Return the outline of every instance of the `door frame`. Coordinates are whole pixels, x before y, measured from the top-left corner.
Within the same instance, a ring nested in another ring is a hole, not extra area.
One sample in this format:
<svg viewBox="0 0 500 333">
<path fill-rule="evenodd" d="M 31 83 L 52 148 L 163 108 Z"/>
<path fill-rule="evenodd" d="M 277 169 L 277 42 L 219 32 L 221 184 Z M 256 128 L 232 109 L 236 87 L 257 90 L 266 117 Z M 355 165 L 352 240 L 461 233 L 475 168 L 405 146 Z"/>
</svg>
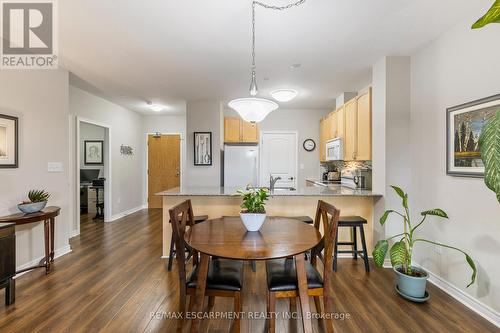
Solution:
<svg viewBox="0 0 500 333">
<path fill-rule="evenodd" d="M 148 210 L 148 199 L 149 195 L 148 180 L 148 171 L 149 167 L 148 162 L 149 155 L 148 140 L 149 135 L 154 135 L 158 134 L 163 135 L 180 135 L 180 143 L 179 147 L 180 151 L 180 188 L 183 184 L 184 172 L 184 155 L 183 150 L 184 152 L 183 146 L 185 142 L 183 133 L 177 132 L 173 133 L 169 132 L 146 132 L 145 135 L 145 141 L 144 145 L 145 149 L 145 154 L 144 152 L 145 158 L 143 172 L 144 185 L 143 202 L 144 208 Z"/>
<path fill-rule="evenodd" d="M 76 197 L 75 204 L 75 216 L 77 228 L 71 236 L 73 237 L 80 234 L 80 197 L 79 193 L 80 189 L 80 156 L 81 152 L 80 145 L 80 126 L 82 122 L 98 126 L 105 128 L 105 142 L 104 161 L 105 159 L 104 168 L 104 177 L 106 180 L 104 183 L 104 198 L 105 202 L 104 209 L 104 215 L 105 217 L 104 222 L 109 222 L 112 218 L 112 152 L 112 129 L 110 125 L 89 119 L 77 116 L 76 119 L 76 133 L 75 150 L 76 154 L 75 159 L 75 186 L 73 193 Z"/>
<path fill-rule="evenodd" d="M 298 131 L 289 130 L 278 130 L 274 131 L 268 130 L 261 130 L 259 134 L 259 185 L 261 185 L 260 182 L 260 177 L 262 170 L 262 160 L 263 162 L 262 153 L 263 149 L 262 148 L 263 142 L 263 138 L 264 134 L 293 134 L 295 137 L 295 149 L 296 153 L 295 158 L 295 176 L 294 174 L 295 186 L 293 187 L 297 188 L 298 186 L 298 156 L 299 152 L 298 141 Z"/>
</svg>

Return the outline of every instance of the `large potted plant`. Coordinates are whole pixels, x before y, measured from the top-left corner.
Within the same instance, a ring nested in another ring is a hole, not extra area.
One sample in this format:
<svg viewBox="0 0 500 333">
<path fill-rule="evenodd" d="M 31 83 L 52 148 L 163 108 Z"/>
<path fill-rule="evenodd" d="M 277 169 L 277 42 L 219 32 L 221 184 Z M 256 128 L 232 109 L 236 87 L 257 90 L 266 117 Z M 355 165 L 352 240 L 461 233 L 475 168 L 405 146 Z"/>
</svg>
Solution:
<svg viewBox="0 0 500 333">
<path fill-rule="evenodd" d="M 373 251 L 373 256 L 376 266 L 383 266 L 388 249 L 390 253 L 390 258 L 393 269 L 396 275 L 397 291 L 405 298 L 415 301 L 422 301 L 427 299 L 426 290 L 426 284 L 429 274 L 422 269 L 412 265 L 412 259 L 414 246 L 419 243 L 429 243 L 435 246 L 443 247 L 459 251 L 465 255 L 465 259 L 473 271 L 470 282 L 467 287 L 473 284 L 475 281 L 477 270 L 474 262 L 470 256 L 465 252 L 455 247 L 417 237 L 415 232 L 426 220 L 427 216 L 434 216 L 442 218 L 448 218 L 447 214 L 441 209 L 433 209 L 421 212 L 421 218 L 416 225 L 411 220 L 408 204 L 408 195 L 400 188 L 395 186 L 391 186 L 402 200 L 403 212 L 392 210 L 387 210 L 380 219 L 380 224 L 384 225 L 387 219 L 390 214 L 396 214 L 401 217 L 404 225 L 404 232 L 386 239 L 378 241 Z M 389 241 L 395 240 L 395 241 L 389 250 Z"/>
<path fill-rule="evenodd" d="M 18 205 L 18 209 L 27 214 L 33 213 L 41 211 L 45 207 L 50 196 L 50 194 L 44 190 L 29 190 L 28 197 L 29 201 L 24 201 Z"/>
<path fill-rule="evenodd" d="M 262 189 L 251 189 L 247 191 L 239 190 L 236 192 L 242 197 L 243 201 L 241 205 L 242 211 L 240 212 L 240 216 L 243 223 L 248 231 L 258 231 L 264 222 L 266 218 L 265 203 L 269 197 L 269 193 L 267 189 L 260 188 Z"/>
</svg>

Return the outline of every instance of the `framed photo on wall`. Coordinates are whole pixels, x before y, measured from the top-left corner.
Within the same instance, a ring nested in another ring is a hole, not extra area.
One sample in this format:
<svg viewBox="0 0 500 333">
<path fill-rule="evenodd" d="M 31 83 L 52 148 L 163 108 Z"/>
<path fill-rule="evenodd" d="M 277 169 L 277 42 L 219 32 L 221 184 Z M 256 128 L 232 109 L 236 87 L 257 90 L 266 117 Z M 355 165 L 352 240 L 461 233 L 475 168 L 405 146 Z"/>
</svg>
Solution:
<svg viewBox="0 0 500 333">
<path fill-rule="evenodd" d="M 194 132 L 194 166 L 212 166 L 212 132 Z"/>
<path fill-rule="evenodd" d="M 103 154 L 104 156 L 103 147 L 103 140 L 84 140 L 84 165 L 104 165 Z"/>
<path fill-rule="evenodd" d="M 6 115 L 0 114 L 0 168 L 18 168 L 18 118 Z"/>
<path fill-rule="evenodd" d="M 484 165 L 482 160 L 478 142 L 481 131 L 484 126 L 500 107 L 500 94 L 453 107 L 447 109 L 447 174 L 452 176 L 475 177 L 484 177 Z"/>
</svg>

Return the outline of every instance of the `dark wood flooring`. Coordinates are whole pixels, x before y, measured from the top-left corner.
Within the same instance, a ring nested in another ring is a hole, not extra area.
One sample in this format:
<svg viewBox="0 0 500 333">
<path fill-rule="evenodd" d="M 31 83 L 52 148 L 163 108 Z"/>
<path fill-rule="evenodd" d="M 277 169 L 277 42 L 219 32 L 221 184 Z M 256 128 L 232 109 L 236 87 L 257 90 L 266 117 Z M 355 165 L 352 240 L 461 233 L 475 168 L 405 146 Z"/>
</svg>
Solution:
<svg viewBox="0 0 500 333">
<path fill-rule="evenodd" d="M 145 211 L 133 214 L 113 223 L 82 221 L 81 235 L 71 240 L 73 252 L 55 260 L 54 271 L 46 277 L 43 270 L 36 270 L 17 278 L 17 303 L 6 308 L 3 302 L 4 291 L 0 291 L 0 332 L 173 332 L 176 326 L 175 320 L 165 318 L 164 314 L 177 311 L 178 285 L 176 270 L 167 273 L 165 260 L 161 259 L 161 210 Z M 334 286 L 336 311 L 340 314 L 349 314 L 348 319 L 334 321 L 336 332 L 498 332 L 497 328 L 432 285 L 429 288 L 431 300 L 424 304 L 414 304 L 399 298 L 393 286 L 393 272 L 387 269 L 374 269 L 366 275 L 361 260 L 342 259 L 339 263 L 339 270 L 336 274 Z M 251 271 L 248 264 L 245 268 L 245 285 L 243 301 L 243 311 L 259 318 L 266 310 L 266 288 L 263 262 L 258 264 L 256 274 Z M 229 332 L 231 320 L 226 319 L 203 320 L 202 329 L 209 332 Z M 242 320 L 242 332 L 265 332 L 265 319 Z M 300 332 L 301 328 L 297 320 L 277 319 L 277 332 Z M 232 299 L 217 298 L 213 311 L 232 311 Z M 287 300 L 278 300 L 278 311 L 285 312 L 289 307 Z M 323 331 L 322 326 L 313 319 L 314 331 Z"/>
</svg>

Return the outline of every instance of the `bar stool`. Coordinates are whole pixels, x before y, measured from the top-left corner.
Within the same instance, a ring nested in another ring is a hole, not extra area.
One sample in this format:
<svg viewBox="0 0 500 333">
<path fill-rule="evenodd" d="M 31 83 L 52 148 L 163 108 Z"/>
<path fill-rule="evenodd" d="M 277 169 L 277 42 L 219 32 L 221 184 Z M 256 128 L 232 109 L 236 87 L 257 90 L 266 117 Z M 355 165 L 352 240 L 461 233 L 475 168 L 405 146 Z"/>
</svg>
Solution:
<svg viewBox="0 0 500 333">
<path fill-rule="evenodd" d="M 338 227 L 347 227 L 352 228 L 351 238 L 351 242 L 343 242 L 339 241 L 337 236 L 334 248 L 333 269 L 336 273 L 337 269 L 337 253 L 349 253 L 353 254 L 353 259 L 357 260 L 358 255 L 363 258 L 366 272 L 369 272 L 369 263 L 363 225 L 367 224 L 367 220 L 359 216 L 343 216 L 339 218 Z M 361 238 L 362 246 L 362 250 L 358 250 L 357 237 L 357 232 L 356 228 L 359 228 Z M 352 246 L 352 250 L 338 250 L 338 245 L 348 245 Z"/>
<path fill-rule="evenodd" d="M 176 251 L 175 248 L 175 242 L 174 235 L 172 234 L 170 243 L 170 247 L 168 263 L 168 271 L 171 271 L 172 268 L 173 258 Z M 194 220 L 195 224 L 197 224 L 205 221 L 208 219 L 208 215 L 200 215 L 198 216 L 194 216 Z M 169 222 L 170 223 L 171 223 L 170 219 Z"/>
</svg>

